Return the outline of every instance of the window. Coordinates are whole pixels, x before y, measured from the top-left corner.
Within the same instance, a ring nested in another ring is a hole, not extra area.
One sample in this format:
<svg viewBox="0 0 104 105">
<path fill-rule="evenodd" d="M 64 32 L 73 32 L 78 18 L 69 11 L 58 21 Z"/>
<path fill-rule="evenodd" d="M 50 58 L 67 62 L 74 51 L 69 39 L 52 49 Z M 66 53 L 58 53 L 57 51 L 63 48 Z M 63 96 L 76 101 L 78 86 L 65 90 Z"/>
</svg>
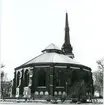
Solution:
<svg viewBox="0 0 104 105">
<path fill-rule="evenodd" d="M 25 86 L 28 86 L 29 80 L 29 73 L 27 69 L 25 72 Z"/>
<path fill-rule="evenodd" d="M 78 71 L 76 70 L 75 69 L 72 73 L 72 83 L 74 83 L 74 82 L 79 80 Z"/>
<path fill-rule="evenodd" d="M 65 84 L 65 77 L 66 79 L 65 74 L 65 70 L 64 70 L 61 68 L 56 68 L 54 75 L 54 84 L 57 86 L 64 86 Z"/>
<path fill-rule="evenodd" d="M 63 71 L 59 71 L 58 75 L 59 73 L 59 86 L 64 86 L 65 84 L 65 79 L 64 81 L 65 76 Z"/>
<path fill-rule="evenodd" d="M 46 71 L 45 73 L 44 69 L 40 69 L 38 73 L 38 86 L 46 86 Z"/>
</svg>

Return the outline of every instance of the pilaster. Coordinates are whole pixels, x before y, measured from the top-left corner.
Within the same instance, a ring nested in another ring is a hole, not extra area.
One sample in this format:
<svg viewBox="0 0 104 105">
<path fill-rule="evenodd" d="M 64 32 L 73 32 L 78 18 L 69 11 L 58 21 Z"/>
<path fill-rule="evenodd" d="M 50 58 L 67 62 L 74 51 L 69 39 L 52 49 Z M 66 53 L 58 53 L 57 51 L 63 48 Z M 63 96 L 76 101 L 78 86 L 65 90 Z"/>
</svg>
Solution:
<svg viewBox="0 0 104 105">
<path fill-rule="evenodd" d="M 53 96 L 53 69 L 54 69 L 52 65 L 50 68 L 50 95 Z"/>
</svg>

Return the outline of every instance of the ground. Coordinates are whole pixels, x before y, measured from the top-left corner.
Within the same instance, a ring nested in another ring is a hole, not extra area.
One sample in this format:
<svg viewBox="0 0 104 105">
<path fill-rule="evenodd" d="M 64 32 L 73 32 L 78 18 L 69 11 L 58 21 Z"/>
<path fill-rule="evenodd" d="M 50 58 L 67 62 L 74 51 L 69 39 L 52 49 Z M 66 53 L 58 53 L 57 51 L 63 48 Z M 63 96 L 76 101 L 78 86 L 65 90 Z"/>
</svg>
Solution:
<svg viewBox="0 0 104 105">
<path fill-rule="evenodd" d="M 52 104 L 42 104 L 42 103 L 9 103 L 9 105 L 37 105 L 38 104 L 38 105 L 52 105 Z M 87 105 L 88 104 L 88 105 L 95 105 L 90 103 L 90 104 L 87 103 L 87 104 L 81 104 L 81 105 Z M 3 105 L 8 105 L 6 103 L 3 103 Z M 54 104 L 54 105 L 62 105 L 62 104 Z M 76 105 L 76 104 L 71 104 L 71 105 Z M 96 105 L 100 105 L 100 104 L 96 104 Z M 63 104 L 63 105 L 66 105 L 66 104 Z M 1 103 L 0 104 L 2 105 Z M 102 105 L 102 104 L 101 104 Z"/>
<path fill-rule="evenodd" d="M 16 102 L 17 101 L 13 102 L 9 100 L 9 102 L 8 101 L 0 101 L 0 105 L 4 104 L 3 105 L 9 104 L 9 105 L 37 105 L 38 104 L 38 105 L 47 105 L 48 104 L 48 105 L 53 105 L 51 103 L 48 103 L 43 101 L 41 103 L 40 101 L 35 101 L 35 102 Z M 98 100 L 98 103 L 81 103 L 81 105 L 85 105 L 86 104 L 87 105 L 88 104 L 88 105 L 93 105 L 96 104 L 96 105 L 100 105 L 101 104 L 102 105 L 103 104 L 103 99 L 100 99 Z M 77 105 L 75 103 L 69 103 L 69 101 L 66 101 L 64 103 L 61 103 L 60 100 L 57 105 L 65 105 L 65 104 Z M 54 105 L 56 105 L 55 103 Z M 102 104 L 101 103 L 102 103 Z"/>
</svg>

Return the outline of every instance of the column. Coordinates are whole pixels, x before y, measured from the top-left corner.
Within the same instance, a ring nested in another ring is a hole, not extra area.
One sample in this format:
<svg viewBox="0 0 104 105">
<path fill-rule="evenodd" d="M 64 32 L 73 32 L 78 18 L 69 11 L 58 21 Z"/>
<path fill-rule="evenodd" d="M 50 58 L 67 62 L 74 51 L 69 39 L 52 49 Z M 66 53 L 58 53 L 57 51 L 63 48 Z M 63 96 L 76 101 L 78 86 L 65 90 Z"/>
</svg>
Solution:
<svg viewBox="0 0 104 105">
<path fill-rule="evenodd" d="M 28 85 L 24 85 L 24 92 L 23 93 L 25 94 L 23 94 L 25 98 L 30 98 L 31 96 L 31 91 L 32 81 L 33 71 L 33 67 L 28 67 L 24 69 L 24 70 L 24 84 L 26 80 L 25 79 L 28 78 L 29 80 Z M 26 78 L 25 77 L 25 73 L 28 72 L 30 74 L 26 75 Z M 27 78 L 27 76 L 28 76 L 28 77 Z"/>
<path fill-rule="evenodd" d="M 19 85 L 17 88 L 17 81 L 18 75 L 18 71 L 16 69 L 15 73 L 16 71 L 16 85 L 15 83 L 16 88 L 16 92 L 15 97 L 19 98 L 17 97 L 19 97 L 19 93 L 20 89 L 19 91 Z"/>
<path fill-rule="evenodd" d="M 16 94 L 16 72 L 14 72 L 14 77 L 12 87 L 12 96 L 14 97 Z"/>
<path fill-rule="evenodd" d="M 53 67 L 51 65 L 50 70 L 50 95 L 53 96 Z"/>
<path fill-rule="evenodd" d="M 33 68 L 29 68 L 29 87 L 33 86 L 32 85 L 32 81 L 33 73 Z"/>
<path fill-rule="evenodd" d="M 33 68 L 31 66 L 29 69 L 29 86 L 28 84 L 29 89 L 28 91 L 29 97 L 31 97 L 31 93 L 32 89 L 31 91 L 32 87 L 32 84 L 33 80 L 32 82 L 33 72 Z"/>
<path fill-rule="evenodd" d="M 20 95 L 23 96 L 23 90 L 24 84 L 23 77 L 24 73 L 24 69 L 21 70 L 20 83 Z"/>
</svg>

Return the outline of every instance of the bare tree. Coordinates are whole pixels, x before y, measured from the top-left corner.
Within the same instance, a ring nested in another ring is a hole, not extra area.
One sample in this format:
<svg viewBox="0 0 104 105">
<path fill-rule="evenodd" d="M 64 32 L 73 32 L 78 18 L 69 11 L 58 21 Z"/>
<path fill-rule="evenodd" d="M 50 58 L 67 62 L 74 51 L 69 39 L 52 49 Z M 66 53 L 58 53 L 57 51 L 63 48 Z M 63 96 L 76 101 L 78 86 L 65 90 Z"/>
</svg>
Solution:
<svg viewBox="0 0 104 105">
<path fill-rule="evenodd" d="M 95 91 L 97 91 L 99 93 L 99 97 L 103 97 L 103 79 L 104 65 L 104 60 L 99 60 L 96 62 L 98 66 L 98 70 L 94 72 L 93 71 L 93 75 L 95 79 L 94 85 Z"/>
<path fill-rule="evenodd" d="M 4 71 L 1 70 L 0 72 L 0 76 L 1 80 L 0 82 L 3 81 L 3 78 L 5 75 Z M 5 67 L 4 63 L 3 65 L 2 63 L 0 66 L 1 69 Z"/>
<path fill-rule="evenodd" d="M 12 85 L 11 81 L 8 81 L 4 78 L 6 78 L 6 72 L 5 74 L 4 70 L 1 70 L 0 73 L 0 85 L 1 83 L 0 92 L 1 98 L 10 97 L 10 90 Z M 5 66 L 6 65 L 2 64 L 0 66 L 1 69 L 4 68 Z"/>
<path fill-rule="evenodd" d="M 6 66 L 2 64 L 1 63 L 0 68 L 4 68 Z"/>
</svg>

